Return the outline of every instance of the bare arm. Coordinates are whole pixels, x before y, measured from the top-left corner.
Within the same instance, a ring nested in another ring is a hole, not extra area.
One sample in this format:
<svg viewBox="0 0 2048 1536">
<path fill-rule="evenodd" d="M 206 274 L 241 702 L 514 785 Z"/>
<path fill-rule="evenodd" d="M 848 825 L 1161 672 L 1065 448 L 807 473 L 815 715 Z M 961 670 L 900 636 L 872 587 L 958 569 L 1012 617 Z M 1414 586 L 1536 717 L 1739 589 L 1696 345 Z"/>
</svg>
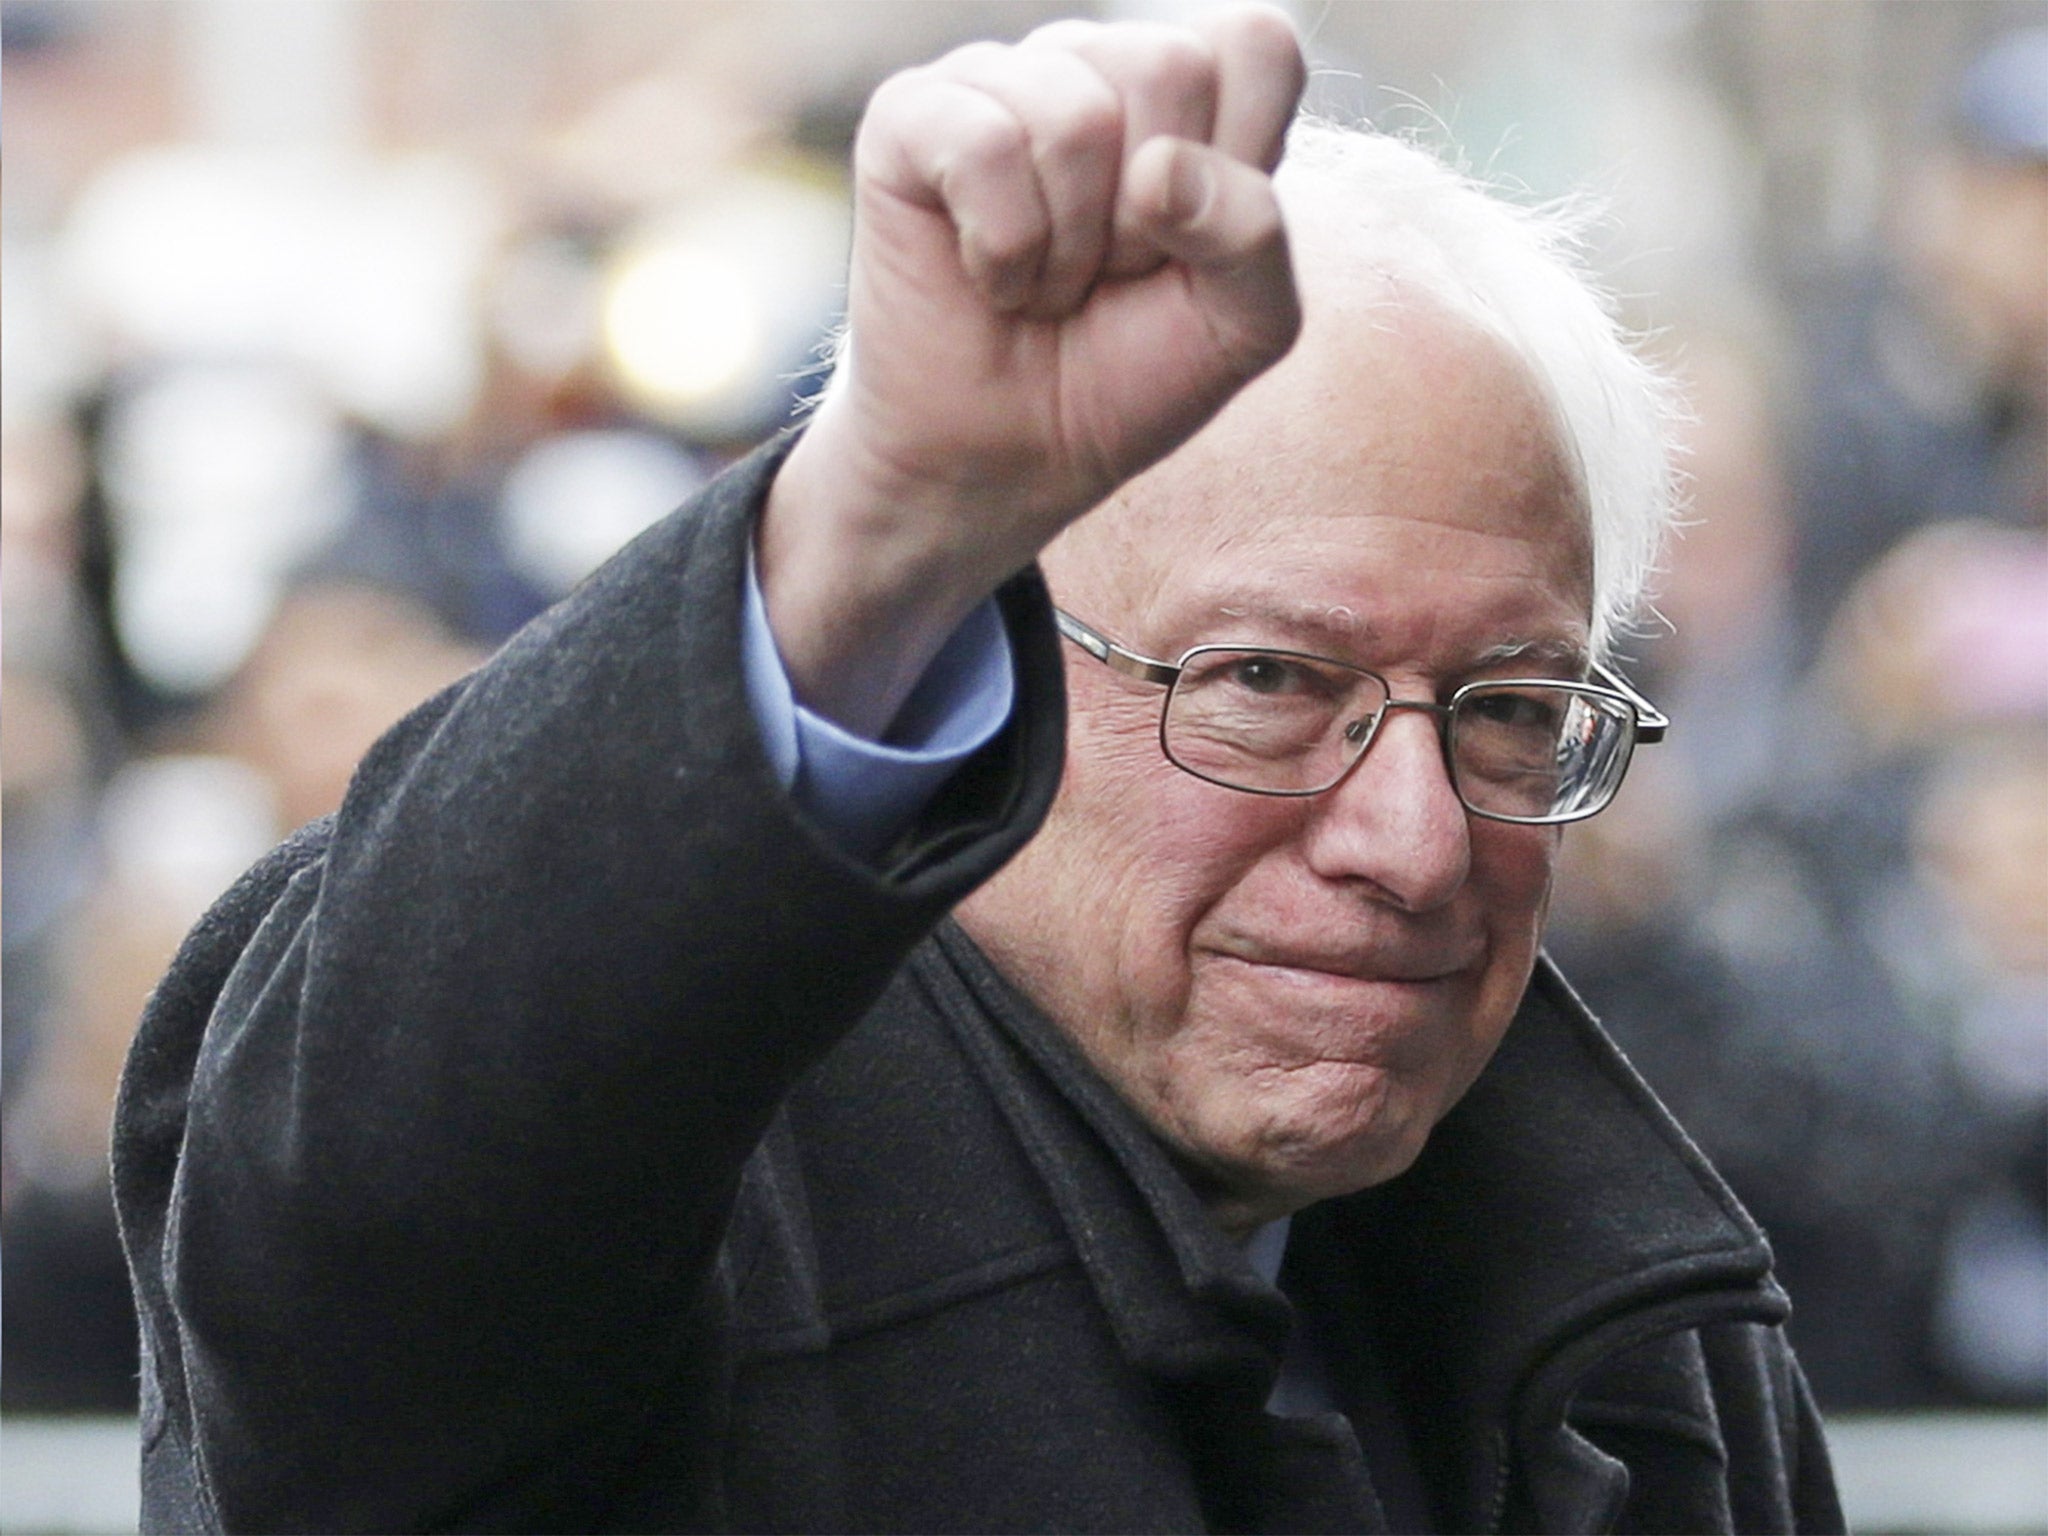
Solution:
<svg viewBox="0 0 2048 1536">
<path fill-rule="evenodd" d="M 1292 344 L 1300 318 L 1284 230 L 1269 178 L 1303 82 L 1301 54 L 1287 21 L 1262 6 L 1223 10 L 1199 32 L 1144 24 L 1054 23 L 1013 48 L 978 43 L 888 81 L 875 96 L 856 143 L 856 233 L 849 287 L 850 353 L 773 489 L 759 536 L 760 572 L 771 623 L 799 699 L 853 729 L 879 735 L 944 639 L 967 612 L 1071 522 L 1186 439 Z"/>
</svg>

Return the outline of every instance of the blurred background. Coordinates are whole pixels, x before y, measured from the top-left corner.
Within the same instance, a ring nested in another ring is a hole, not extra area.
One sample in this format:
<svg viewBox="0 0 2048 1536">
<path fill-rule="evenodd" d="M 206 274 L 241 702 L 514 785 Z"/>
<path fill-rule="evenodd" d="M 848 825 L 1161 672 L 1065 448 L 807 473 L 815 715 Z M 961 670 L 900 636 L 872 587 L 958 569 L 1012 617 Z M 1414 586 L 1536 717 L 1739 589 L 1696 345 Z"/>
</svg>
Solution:
<svg viewBox="0 0 2048 1536">
<path fill-rule="evenodd" d="M 847 236 L 844 161 L 862 100 L 886 73 L 974 37 L 1013 37 L 1058 14 L 1185 17 L 1188 4 L 903 0 L 8 0 L 0 5 L 4 394 L 0 394 L 0 770 L 4 770 L 4 1169 L 0 1169 L 0 1405 L 8 1529 L 117 1528 L 133 1519 L 134 1334 L 104 1172 L 110 1100 L 145 993 L 209 898 L 286 830 L 333 807 L 361 750 L 731 458 L 790 419 L 837 308 Z M 2035 0 L 1295 0 L 1321 111 L 1423 136 L 1530 199 L 1590 189 L 1607 207 L 1593 254 L 1636 323 L 1691 384 L 1691 517 L 1627 667 L 1677 722 L 1611 813 L 1570 832 L 1552 948 L 1773 1237 L 1797 1311 L 1793 1327 L 1870 1529 L 2021 1529 L 2048 1516 L 2048 453 L 2048 5 Z"/>
</svg>

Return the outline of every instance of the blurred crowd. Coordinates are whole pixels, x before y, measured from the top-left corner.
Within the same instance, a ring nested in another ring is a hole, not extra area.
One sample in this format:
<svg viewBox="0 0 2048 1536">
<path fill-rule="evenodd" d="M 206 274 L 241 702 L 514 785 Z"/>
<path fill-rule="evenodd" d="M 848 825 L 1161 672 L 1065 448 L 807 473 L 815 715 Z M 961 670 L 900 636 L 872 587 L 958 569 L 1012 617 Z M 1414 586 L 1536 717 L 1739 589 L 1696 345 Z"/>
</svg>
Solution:
<svg viewBox="0 0 2048 1536">
<path fill-rule="evenodd" d="M 848 80 L 809 93 L 679 77 L 656 63 L 548 112 L 545 135 L 433 153 L 340 153 L 167 120 L 38 181 L 38 147 L 8 118 L 9 193 L 0 621 L 4 621 L 4 1169 L 0 1169 L 0 1405 L 13 1412 L 132 1407 L 134 1327 L 106 1190 L 107 1125 L 123 1052 L 148 989 L 208 900 L 284 832 L 337 806 L 361 751 L 409 707 L 447 684 L 735 454 L 792 418 L 831 323 L 844 247 Z M 1552 951 L 1771 1235 L 1795 1306 L 1794 1337 L 1827 1407 L 2048 1404 L 2048 17 L 1982 37 L 1897 166 L 1868 237 L 1772 268 L 1733 300 L 1709 284 L 1663 299 L 1656 342 L 1691 386 L 1691 516 L 1628 669 L 1676 722 L 1610 813 L 1569 831 Z M 115 10 L 6 0 L 7 104 L 85 89 Z M 307 5 L 272 45 L 313 48 L 336 7 Z M 1036 18 L 1014 4 L 990 11 L 1005 31 Z M 745 52 L 703 29 L 696 56 Z"/>
<path fill-rule="evenodd" d="M 1795 1308 L 1792 1332 L 1825 1406 L 2048 1402 L 2048 511 L 2048 27 L 2000 38 L 1958 83 L 1940 137 L 1908 170 L 1884 242 L 1786 281 L 1774 333 L 1729 318 L 1673 338 L 1692 388 L 1692 511 L 1660 596 L 1669 633 L 1644 645 L 1639 677 L 1677 723 L 1612 813 L 1569 838 L 1551 949 L 1767 1230 Z"/>
</svg>

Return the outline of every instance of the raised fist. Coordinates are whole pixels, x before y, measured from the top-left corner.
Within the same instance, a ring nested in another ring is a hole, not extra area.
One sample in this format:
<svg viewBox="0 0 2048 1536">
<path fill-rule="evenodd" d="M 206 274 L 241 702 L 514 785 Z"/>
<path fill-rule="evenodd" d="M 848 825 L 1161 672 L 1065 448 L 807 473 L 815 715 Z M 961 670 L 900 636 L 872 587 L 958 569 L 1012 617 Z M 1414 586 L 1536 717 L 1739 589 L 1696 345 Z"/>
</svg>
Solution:
<svg viewBox="0 0 2048 1536">
<path fill-rule="evenodd" d="M 1300 49 L 1286 19 L 1260 6 L 1219 11 L 1197 31 L 1147 23 L 1055 22 L 1013 46 L 974 44 L 886 81 L 872 99 L 855 147 L 856 227 L 849 290 L 850 344 L 816 417 L 779 477 L 760 536 L 761 573 L 772 625 L 800 697 L 858 729 L 879 729 L 915 676 L 963 614 L 1074 519 L 1196 432 L 1237 390 L 1285 353 L 1299 326 L 1299 307 L 1271 176 L 1304 79 Z M 857 653 L 872 672 L 879 655 L 899 686 L 860 710 L 838 707 L 838 669 Z"/>
</svg>

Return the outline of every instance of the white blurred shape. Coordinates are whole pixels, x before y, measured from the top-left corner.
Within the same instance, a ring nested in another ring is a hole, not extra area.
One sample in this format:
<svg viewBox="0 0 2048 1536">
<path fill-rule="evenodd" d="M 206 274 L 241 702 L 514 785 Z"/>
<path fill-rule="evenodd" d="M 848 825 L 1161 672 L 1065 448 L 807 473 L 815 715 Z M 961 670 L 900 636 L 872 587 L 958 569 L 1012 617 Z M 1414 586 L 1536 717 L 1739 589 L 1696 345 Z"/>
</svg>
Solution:
<svg viewBox="0 0 2048 1536">
<path fill-rule="evenodd" d="M 125 353 L 173 357 L 255 356 L 288 359 L 309 368 L 343 407 L 404 435 L 430 436 L 458 423 L 473 398 L 483 371 L 472 294 L 498 223 L 494 201 L 476 174 L 452 160 L 424 155 L 386 163 L 315 151 L 184 145 L 143 150 L 113 164 L 82 194 L 65 230 L 62 275 L 78 312 Z"/>
<path fill-rule="evenodd" d="M 0 393 L 0 418 L 9 421 L 45 414 L 79 389 L 89 376 L 89 360 L 55 295 L 51 244 L 43 234 L 20 235 L 9 232 L 0 239 L 0 266 L 6 277 L 0 285 L 0 373 L 7 385 Z"/>
<path fill-rule="evenodd" d="M 101 828 L 109 875 L 125 887 L 147 890 L 194 919 L 276 840 L 274 797 L 265 778 L 252 767 L 227 757 L 193 755 L 143 758 L 124 766 L 107 787 L 101 810 Z"/>
<path fill-rule="evenodd" d="M 489 284 L 486 306 L 491 333 L 513 362 L 526 372 L 546 379 L 565 376 L 594 355 L 598 334 L 598 275 L 591 257 L 568 241 L 543 236 L 518 243 L 502 256 Z"/>
<path fill-rule="evenodd" d="M 697 460 L 667 440 L 645 431 L 613 430 L 569 433 L 544 440 L 527 451 L 507 476 L 498 509 L 511 558 L 550 595 L 567 591 L 628 540 L 675 507 L 701 485 L 706 477 Z"/>
<path fill-rule="evenodd" d="M 179 10 L 187 83 L 193 117 L 207 137 L 259 143 L 351 142 L 360 132 L 362 82 L 360 41 L 363 7 L 354 0 L 186 0 Z"/>
<path fill-rule="evenodd" d="M 338 401 L 353 412 L 412 435 L 433 435 L 457 425 L 473 401 L 483 370 L 474 295 L 498 222 L 492 198 L 468 170 L 451 160 L 417 157 L 360 176 L 331 239 L 312 267 L 313 290 L 326 298 L 303 313 L 306 357 L 317 367 Z"/>
<path fill-rule="evenodd" d="M 85 1536 L 136 1531 L 141 1518 L 137 1447 L 139 1431 L 135 1418 L 65 1416 L 42 1419 L 12 1414 L 0 1428 L 0 1530 L 39 1531 Z"/>
<path fill-rule="evenodd" d="M 238 665 L 263 628 L 283 575 L 337 527 L 347 511 L 340 428 L 331 410 L 289 372 L 255 365 L 215 365 L 176 369 L 120 399 L 109 413 L 101 462 L 120 554 L 114 597 L 115 621 L 127 651 L 145 678 L 171 692 L 197 692 L 216 686 Z"/>
</svg>

